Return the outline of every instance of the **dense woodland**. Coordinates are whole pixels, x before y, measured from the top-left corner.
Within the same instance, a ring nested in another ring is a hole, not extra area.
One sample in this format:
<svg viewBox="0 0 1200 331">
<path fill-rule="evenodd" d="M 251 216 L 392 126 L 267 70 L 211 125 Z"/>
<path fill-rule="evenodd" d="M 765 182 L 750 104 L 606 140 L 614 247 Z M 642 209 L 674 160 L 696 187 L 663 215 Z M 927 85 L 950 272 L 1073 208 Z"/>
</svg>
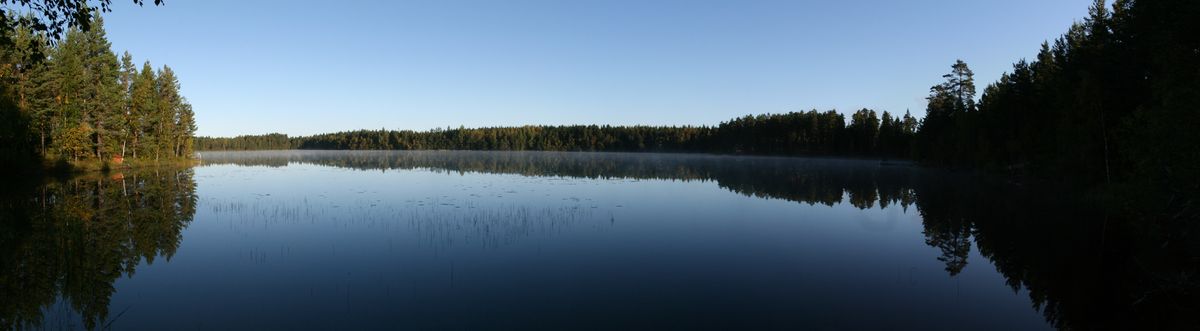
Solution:
<svg viewBox="0 0 1200 331">
<path fill-rule="evenodd" d="M 596 151 L 671 151 L 754 154 L 905 157 L 943 166 L 986 169 L 1034 178 L 1046 178 L 1082 186 L 1125 184 L 1170 195 L 1167 207 L 1197 212 L 1192 197 L 1200 188 L 1200 117 L 1200 32 L 1200 3 L 1192 1 L 1145 1 L 1119 0 L 1109 5 L 1096 0 L 1086 19 L 1071 26 L 1061 37 L 1043 44 L 1035 59 L 1017 61 L 1012 70 L 977 93 L 972 70 L 962 60 L 953 64 L 941 83 L 931 87 L 925 118 L 919 121 L 906 113 L 902 116 L 862 109 L 848 118 L 834 111 L 813 111 L 740 117 L 715 126 L 687 127 L 539 126 L 411 131 L 366 130 L 298 137 L 276 135 L 197 139 L 198 150 L 302 149 L 438 149 Z"/>
<path fill-rule="evenodd" d="M 973 247 L 996 266 L 1016 292 L 1024 288 L 1055 326 L 1066 329 L 1143 328 L 1185 329 L 1195 324 L 1200 207 L 1200 32 L 1200 1 L 1179 0 L 1095 2 L 1087 18 L 1070 27 L 1060 38 L 1044 43 L 1034 58 L 1017 61 L 1011 71 L 977 91 L 972 71 L 962 60 L 951 65 L 942 83 L 932 86 L 924 119 L 865 109 L 847 115 L 834 111 L 810 111 L 740 117 L 714 126 L 682 127 L 542 126 L 441 129 L 421 131 L 366 130 L 297 137 L 278 134 L 227 138 L 191 137 L 196 129 L 191 107 L 179 93 L 179 82 L 169 67 L 137 66 L 128 52 L 119 58 L 111 49 L 98 16 L 63 31 L 20 27 L 21 18 L 5 14 L 0 52 L 0 165 L 38 164 L 46 160 L 162 159 L 191 156 L 193 150 L 321 149 L 430 149 L 688 152 L 910 158 L 933 165 L 1004 172 L 1031 181 L 1054 180 L 1073 185 L 1062 191 L 1041 192 L 1041 187 L 1008 185 L 980 186 L 906 167 L 829 167 L 816 170 L 793 165 L 784 158 L 755 158 L 756 167 L 717 159 L 678 164 L 653 158 L 565 161 L 554 155 L 528 157 L 494 154 L 483 160 L 415 154 L 397 160 L 366 154 L 358 158 L 299 160 L 363 169 L 428 167 L 442 170 L 558 175 L 710 180 L 739 193 L 808 203 L 833 204 L 845 198 L 861 209 L 891 203 L 918 209 L 928 244 L 939 249 L 948 274 L 961 272 Z M 133 273 L 137 260 L 171 256 L 196 206 L 191 171 L 148 175 L 80 177 L 46 186 L 25 185 L 0 198 L 3 220 L 45 220 L 0 223 L 1 277 L 36 274 L 53 276 L 1 281 L 3 297 L 21 298 L 23 303 L 0 306 L 0 324 L 10 328 L 41 320 L 42 308 L 62 292 L 93 327 L 105 320 L 113 280 Z M 1120 197 L 1072 209 L 1059 208 L 1083 191 Z M 1116 200 L 1138 210 L 1126 219 L 1112 218 L 1101 210 Z M 256 160 L 237 163 L 286 165 L 290 160 Z M 104 241 L 87 234 L 98 229 Z"/>
<path fill-rule="evenodd" d="M 694 152 L 784 155 L 820 155 L 911 158 L 931 164 L 1001 171 L 1029 178 L 1047 178 L 1082 186 L 1111 186 L 1166 194 L 1160 206 L 1196 216 L 1194 197 L 1200 188 L 1200 111 L 1200 33 L 1200 3 L 1180 0 L 1151 1 L 1117 0 L 1110 4 L 1096 0 L 1085 19 L 1071 26 L 1060 38 L 1044 43 L 1035 58 L 1017 61 L 1012 70 L 977 92 L 973 74 L 965 62 L 954 63 L 942 82 L 930 88 L 925 119 L 865 109 L 847 115 L 833 111 L 808 111 L 740 117 L 714 126 L 676 127 L 572 125 L 442 129 L 423 131 L 364 130 L 299 137 L 276 135 L 191 139 L 195 128 L 190 105 L 178 94 L 178 80 L 168 66 L 156 69 L 147 63 L 137 68 L 128 54 L 119 58 L 111 51 L 99 16 L 84 19 L 61 35 L 16 24 L 24 19 L 6 15 L 0 75 L 3 79 L 0 148 L 5 161 L 28 159 L 107 160 L 115 156 L 156 159 L 191 156 L 191 150 L 313 149 L 425 149 Z"/>
<path fill-rule="evenodd" d="M 116 158 L 127 159 L 159 160 L 190 157 L 194 152 L 192 138 L 196 128 L 192 107 L 181 94 L 179 79 L 169 66 L 154 68 L 148 60 L 138 67 L 128 51 L 119 57 L 112 51 L 100 16 L 95 16 L 87 25 L 88 29 L 68 28 L 60 40 L 29 25 L 6 26 L 0 49 L 0 134 L 0 154 L 5 166 L 36 167 L 45 160 L 86 161 L 110 162 Z M 21 20 L 14 17 L 6 17 L 6 22 Z"/>
<path fill-rule="evenodd" d="M 1175 221 L 1190 221 L 1200 216 L 1196 200 L 1200 187 L 1200 86 L 1200 15 L 1200 1 L 1147 1 L 1117 0 L 1110 6 L 1099 0 L 1089 9 L 1089 16 L 1052 42 L 1044 43 L 1035 59 L 1018 61 L 999 81 L 987 85 L 977 105 L 971 72 L 963 62 L 955 64 L 945 83 L 932 88 L 926 116 L 919 131 L 915 157 L 935 164 L 993 169 L 1065 181 L 1075 184 L 1108 186 L 1127 196 L 1146 200 L 1127 200 L 1141 208 L 1165 208 Z"/>
<path fill-rule="evenodd" d="M 782 114 L 770 114 L 737 118 L 713 127 L 701 126 L 697 127 L 613 126 L 582 125 L 568 126 L 542 126 L 442 129 L 420 132 L 410 131 L 364 130 L 291 138 L 281 134 L 220 138 L 198 137 L 195 142 L 198 150 L 327 149 L 362 150 L 502 150 L 699 152 L 792 155 L 876 155 L 899 156 L 906 155 L 918 123 L 912 115 L 894 116 L 884 111 L 881 118 L 874 110 L 864 109 L 854 113 L 848 124 L 844 116 L 834 111 L 819 112 L 815 110 Z"/>
</svg>

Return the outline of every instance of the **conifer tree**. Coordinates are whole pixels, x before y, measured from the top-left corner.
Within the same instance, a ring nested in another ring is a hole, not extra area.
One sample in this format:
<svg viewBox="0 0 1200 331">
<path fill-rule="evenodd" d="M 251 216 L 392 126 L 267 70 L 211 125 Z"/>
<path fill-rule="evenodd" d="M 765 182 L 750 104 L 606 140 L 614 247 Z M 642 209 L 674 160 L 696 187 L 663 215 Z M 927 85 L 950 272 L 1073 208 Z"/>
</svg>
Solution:
<svg viewBox="0 0 1200 331">
<path fill-rule="evenodd" d="M 975 109 L 975 102 L 974 100 L 976 92 L 973 76 L 973 72 L 965 62 L 960 59 L 956 63 L 951 66 L 952 70 L 951 73 L 942 76 L 947 80 L 943 85 L 943 89 L 949 93 L 953 98 L 954 106 L 954 110 L 958 112 L 968 112 Z"/>
<path fill-rule="evenodd" d="M 119 149 L 121 157 L 125 157 L 127 154 L 129 142 L 133 139 L 137 128 L 131 106 L 131 89 L 133 82 L 138 76 L 137 68 L 133 63 L 133 58 L 129 51 L 125 51 L 121 58 L 121 66 L 118 78 L 118 87 L 120 91 L 120 103 L 119 120 L 113 123 L 120 126 L 117 136 L 120 141 Z"/>
<path fill-rule="evenodd" d="M 84 57 L 86 53 L 85 37 L 82 31 L 70 28 L 63 41 L 57 44 L 50 52 L 50 78 L 53 101 L 51 109 L 53 121 L 51 132 L 51 149 L 59 156 L 74 159 L 78 159 L 82 153 L 88 150 L 92 129 L 84 115 L 87 105 L 86 94 L 90 83 Z M 88 146 L 78 146 L 82 143 Z"/>
<path fill-rule="evenodd" d="M 179 91 L 179 82 L 171 68 L 164 66 L 158 76 L 147 61 L 140 73 L 134 65 L 132 56 L 127 52 L 119 59 L 112 51 L 100 16 L 87 16 L 88 20 L 66 26 L 60 38 L 48 35 L 45 28 L 27 25 L 35 19 L 11 17 L 4 13 L 0 29 L 0 85 L 0 159 L 5 160 L 3 167 L 19 163 L 22 168 L 37 167 L 40 160 L 55 159 L 104 161 L 119 155 L 166 157 L 190 157 L 196 125 L 193 111 Z"/>
<path fill-rule="evenodd" d="M 180 107 L 177 117 L 176 129 L 178 128 L 175 138 L 176 147 L 175 148 L 177 152 L 176 157 L 188 158 L 193 156 L 194 152 L 194 138 L 197 127 L 194 117 L 194 113 L 191 105 L 184 100 Z"/>
<path fill-rule="evenodd" d="M 179 121 L 178 117 L 182 110 L 184 102 L 179 93 L 179 82 L 171 68 L 165 65 L 159 70 L 156 80 L 156 88 L 158 97 L 155 118 L 155 129 L 158 139 L 154 158 L 158 159 L 160 155 L 176 156 L 179 152 L 178 148 L 179 136 L 176 126 Z"/>
<path fill-rule="evenodd" d="M 144 155 L 153 154 L 156 142 L 155 138 L 158 133 L 153 130 L 157 125 L 155 116 L 158 110 L 158 97 L 156 89 L 156 78 L 155 73 L 149 61 L 145 61 L 138 75 L 131 84 L 130 101 L 130 124 L 129 129 L 133 132 L 131 153 L 134 158 L 138 158 L 139 154 Z"/>
<path fill-rule="evenodd" d="M 120 118 L 120 99 L 121 93 L 117 79 L 119 75 L 119 64 L 116 56 L 111 50 L 111 44 L 107 39 L 101 18 L 97 16 L 90 29 L 82 34 L 84 38 L 83 51 L 84 69 L 88 83 L 81 96 L 84 107 L 85 118 L 93 129 L 93 150 L 96 158 L 103 160 L 105 155 L 110 155 L 113 149 L 111 145 L 106 145 L 110 137 L 116 135 L 115 124 Z"/>
<path fill-rule="evenodd" d="M 35 160 L 37 155 L 45 152 L 44 139 L 49 133 L 49 115 L 45 100 L 46 66 L 39 57 L 46 52 L 45 36 L 26 27 L 21 27 L 10 32 L 4 38 L 12 43 L 5 47 L 0 47 L 0 108 L 0 122 L 0 155 L 5 161 L 25 163 Z"/>
</svg>

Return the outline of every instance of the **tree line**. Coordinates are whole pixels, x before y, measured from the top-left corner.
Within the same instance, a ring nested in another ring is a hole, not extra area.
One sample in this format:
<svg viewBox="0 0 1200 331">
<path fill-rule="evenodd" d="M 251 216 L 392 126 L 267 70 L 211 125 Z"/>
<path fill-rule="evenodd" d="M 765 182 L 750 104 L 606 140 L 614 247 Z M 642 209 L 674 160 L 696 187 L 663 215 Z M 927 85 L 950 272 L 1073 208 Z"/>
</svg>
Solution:
<svg viewBox="0 0 1200 331">
<path fill-rule="evenodd" d="M 977 103 L 972 74 L 964 62 L 955 63 L 945 82 L 931 88 L 926 116 L 919 130 L 916 158 L 935 164 L 990 169 L 1061 180 L 1074 184 L 1110 186 L 1146 199 L 1131 204 L 1172 210 L 1172 219 L 1185 220 L 1200 217 L 1196 200 L 1200 187 L 1200 86 L 1200 32 L 1200 1 L 1152 1 L 1116 0 L 1109 6 L 1098 0 L 1089 8 L 1089 16 L 1052 42 L 1043 43 L 1035 59 L 1016 61 L 1011 71 L 986 87 Z"/>
<path fill-rule="evenodd" d="M 1182 1 L 1155 2 L 1123 0 L 1109 4 L 1096 0 L 1085 20 L 1072 25 L 1060 38 L 1042 44 L 1035 60 L 1019 60 L 1008 73 L 978 92 L 972 70 L 964 61 L 956 61 L 927 97 L 926 118 L 918 120 L 906 112 L 902 117 L 863 108 L 847 116 L 834 111 L 809 111 L 739 117 L 714 126 L 676 127 L 576 125 L 441 129 L 422 131 L 361 130 L 292 138 L 280 134 L 226 138 L 199 137 L 196 148 L 203 150 L 303 149 L 382 150 L 456 149 L 460 150 L 637 151 L 688 152 L 783 155 L 832 155 L 910 158 L 934 165 L 995 170 L 1022 176 L 1049 178 L 1078 186 L 1117 185 L 1169 194 L 1164 207 L 1196 213 L 1192 197 L 1200 188 L 1200 130 L 1194 130 L 1200 122 L 1200 55 L 1196 19 L 1200 13 L 1197 3 Z"/>
<path fill-rule="evenodd" d="M 296 137 L 277 135 L 191 139 L 195 128 L 191 108 L 178 93 L 178 81 L 168 66 L 156 70 L 147 64 L 138 71 L 128 54 L 119 60 L 111 51 L 98 15 L 67 31 L 63 39 L 50 44 L 45 30 L 16 27 L 5 31 L 0 76 L 5 84 L 0 94 L 0 152 L 7 162 L 29 156 L 70 159 L 107 159 L 114 155 L 143 158 L 190 156 L 192 148 L 207 150 L 300 149 L 423 149 L 698 152 L 785 155 L 821 155 L 911 158 L 931 164 L 999 170 L 1086 185 L 1132 184 L 1141 189 L 1193 197 L 1200 189 L 1200 115 L 1200 34 L 1198 2 L 1177 0 L 1155 1 L 1117 0 L 1110 5 L 1096 0 L 1087 18 L 1071 26 L 1061 37 L 1043 44 L 1035 59 L 1018 61 L 1010 71 L 978 93 L 971 69 L 962 60 L 953 64 L 943 83 L 931 87 L 924 120 L 865 109 L 846 115 L 831 111 L 807 111 L 740 117 L 712 126 L 539 126 L 439 129 L 426 131 L 364 130 Z M 1167 204 L 1196 213 L 1194 199 L 1168 199 Z M 5 27 L 24 20 L 5 15 Z M 36 54 L 47 54 L 45 61 L 36 61 Z"/>
<path fill-rule="evenodd" d="M 195 149 L 203 151 L 210 150 L 238 151 L 253 150 L 284 150 L 296 148 L 296 138 L 289 138 L 287 134 L 273 133 L 272 134 L 256 135 L 244 135 L 228 138 L 216 138 L 204 136 L 195 137 L 194 143 Z"/>
<path fill-rule="evenodd" d="M 0 124 L 4 128 L 0 140 L 0 156 L 10 165 L 37 164 L 43 160 L 104 161 L 131 159 L 159 160 L 190 157 L 193 153 L 193 136 L 197 128 L 192 107 L 180 93 L 180 83 L 174 71 L 169 66 L 153 67 L 148 60 L 138 67 L 129 51 L 118 57 L 111 47 L 99 15 L 92 18 L 85 30 L 73 26 L 60 38 L 26 25 L 4 30 L 6 44 L 0 50 Z"/>
<path fill-rule="evenodd" d="M 1073 25 L 1061 37 L 1043 44 L 1035 59 L 1017 61 L 1012 70 L 977 93 L 973 71 L 961 60 L 953 64 L 941 83 L 931 87 L 923 120 L 863 109 L 846 116 L 833 111 L 809 111 L 739 117 L 715 126 L 675 127 L 576 125 L 441 129 L 426 131 L 361 130 L 301 137 L 276 135 L 197 139 L 198 150 L 277 149 L 438 149 L 589 151 L 666 151 L 793 155 L 822 155 L 904 157 L 942 166 L 978 168 L 1059 180 L 1084 186 L 1130 183 L 1152 190 L 1182 194 L 1200 191 L 1200 113 L 1200 38 L 1199 3 L 1192 1 L 1152 1 L 1116 0 L 1110 5 L 1098 0 L 1091 7 L 1087 18 Z M 1188 198 L 1177 204 L 1195 205 Z"/>
<path fill-rule="evenodd" d="M 360 130 L 291 138 L 282 134 L 252 135 L 229 138 L 197 137 L 195 141 L 197 150 L 329 149 L 338 150 L 484 150 L 605 151 L 709 152 L 778 155 L 813 155 L 906 156 L 919 121 L 909 114 L 894 116 L 885 111 L 881 116 L 871 109 L 862 109 L 852 115 L 848 125 L 844 115 L 834 111 L 811 111 L 741 117 L 713 126 L 617 126 L 602 125 L 538 126 L 436 129 L 427 131 L 395 130 Z"/>
</svg>

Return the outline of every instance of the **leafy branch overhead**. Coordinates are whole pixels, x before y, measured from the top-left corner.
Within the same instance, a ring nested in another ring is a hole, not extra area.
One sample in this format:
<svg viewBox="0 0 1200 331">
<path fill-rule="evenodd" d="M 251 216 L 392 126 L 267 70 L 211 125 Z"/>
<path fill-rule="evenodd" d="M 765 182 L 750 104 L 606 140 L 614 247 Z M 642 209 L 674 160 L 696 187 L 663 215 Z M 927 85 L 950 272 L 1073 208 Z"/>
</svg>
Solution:
<svg viewBox="0 0 1200 331">
<path fill-rule="evenodd" d="M 0 0 L 0 22 L 5 29 L 12 29 L 18 26 L 24 26 L 38 32 L 44 32 L 56 36 L 61 36 L 69 28 L 77 27 L 85 31 L 90 30 L 93 17 L 100 13 L 111 12 L 112 0 L 99 0 L 95 1 L 81 0 Z M 142 0 L 132 0 L 134 4 L 141 6 L 150 1 Z M 154 5 L 165 5 L 165 0 L 153 0 Z M 14 12 L 24 14 L 20 16 L 14 16 Z"/>
</svg>

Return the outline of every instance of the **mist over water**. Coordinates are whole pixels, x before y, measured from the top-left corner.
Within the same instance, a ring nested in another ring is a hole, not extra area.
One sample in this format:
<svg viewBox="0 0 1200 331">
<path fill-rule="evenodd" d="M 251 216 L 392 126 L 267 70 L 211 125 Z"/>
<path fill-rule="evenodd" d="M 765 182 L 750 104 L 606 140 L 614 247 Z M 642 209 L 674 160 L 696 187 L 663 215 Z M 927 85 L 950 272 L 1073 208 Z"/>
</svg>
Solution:
<svg viewBox="0 0 1200 331">
<path fill-rule="evenodd" d="M 0 318 L 7 327 L 150 329 L 249 329 L 510 328 L 601 329 L 626 328 L 1041 329 L 1127 322 L 1119 316 L 1100 321 L 1093 312 L 1126 309 L 1118 293 L 1131 291 L 1122 276 L 1066 279 L 1047 275 L 1100 273 L 1127 258 L 1090 254 L 1127 241 L 1076 221 L 1099 215 L 1094 208 L 1048 201 L 1017 187 L 966 175 L 870 160 L 620 153 L 339 151 L 277 151 L 269 152 L 205 152 L 200 167 L 78 178 L 12 191 L 13 201 L 0 210 L 6 218 L 0 286 Z M 1089 298 L 1063 294 L 1093 293 Z"/>
</svg>

